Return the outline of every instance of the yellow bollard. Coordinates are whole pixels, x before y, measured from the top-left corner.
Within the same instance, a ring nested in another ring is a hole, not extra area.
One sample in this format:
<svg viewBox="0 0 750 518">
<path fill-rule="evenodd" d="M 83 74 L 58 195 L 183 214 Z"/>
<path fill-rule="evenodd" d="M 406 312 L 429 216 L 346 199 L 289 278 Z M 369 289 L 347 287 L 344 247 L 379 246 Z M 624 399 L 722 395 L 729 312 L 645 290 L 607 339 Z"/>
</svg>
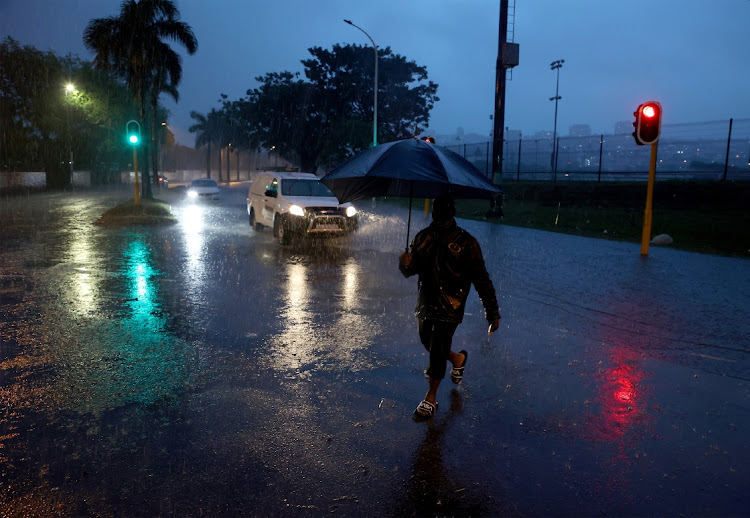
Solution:
<svg viewBox="0 0 750 518">
<path fill-rule="evenodd" d="M 642 232 L 641 251 L 641 256 L 647 256 L 649 251 L 649 245 L 651 233 L 652 219 L 652 214 L 653 194 L 655 179 L 655 172 L 657 153 L 658 140 L 652 144 L 651 151 L 649 174 L 647 192 L 646 207 L 644 213 L 644 219 Z"/>
<path fill-rule="evenodd" d="M 133 149 L 133 154 L 134 170 L 135 180 L 134 187 L 135 191 L 134 195 L 135 199 L 135 205 L 139 205 L 140 203 L 139 181 L 138 176 L 137 150 L 135 146 Z"/>
</svg>

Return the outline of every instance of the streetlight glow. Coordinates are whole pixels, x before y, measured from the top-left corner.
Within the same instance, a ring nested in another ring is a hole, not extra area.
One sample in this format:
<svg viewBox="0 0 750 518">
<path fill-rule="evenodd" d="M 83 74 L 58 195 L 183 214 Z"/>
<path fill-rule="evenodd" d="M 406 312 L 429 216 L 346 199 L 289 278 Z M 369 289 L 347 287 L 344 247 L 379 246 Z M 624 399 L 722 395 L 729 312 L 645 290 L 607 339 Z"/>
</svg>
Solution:
<svg viewBox="0 0 750 518">
<path fill-rule="evenodd" d="M 74 91 L 75 89 L 74 85 L 72 83 L 68 83 L 66 86 L 66 92 L 68 92 L 69 93 Z"/>
</svg>

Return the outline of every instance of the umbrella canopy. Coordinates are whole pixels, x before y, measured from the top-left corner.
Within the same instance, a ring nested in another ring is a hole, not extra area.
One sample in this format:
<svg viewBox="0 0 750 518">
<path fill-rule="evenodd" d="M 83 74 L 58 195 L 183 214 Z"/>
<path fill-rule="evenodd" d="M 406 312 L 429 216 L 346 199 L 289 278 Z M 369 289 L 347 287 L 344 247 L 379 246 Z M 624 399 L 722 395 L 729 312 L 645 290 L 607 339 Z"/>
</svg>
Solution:
<svg viewBox="0 0 750 518">
<path fill-rule="evenodd" d="M 373 147 L 343 163 L 321 179 L 342 203 L 373 197 L 392 196 L 434 198 L 443 193 L 449 193 L 455 198 L 480 199 L 492 199 L 501 193 L 500 189 L 489 181 L 475 166 L 458 154 L 442 147 L 421 140 L 410 138 Z"/>
<path fill-rule="evenodd" d="M 434 198 L 442 194 L 449 193 L 455 198 L 474 199 L 493 199 L 503 191 L 492 183 L 472 164 L 457 153 L 416 138 L 410 138 L 373 147 L 348 160 L 323 177 L 321 181 L 331 190 L 341 203 L 354 201 L 366 198 L 390 196 L 409 197 L 409 218 L 407 226 L 407 252 L 410 230 L 412 197 Z"/>
</svg>

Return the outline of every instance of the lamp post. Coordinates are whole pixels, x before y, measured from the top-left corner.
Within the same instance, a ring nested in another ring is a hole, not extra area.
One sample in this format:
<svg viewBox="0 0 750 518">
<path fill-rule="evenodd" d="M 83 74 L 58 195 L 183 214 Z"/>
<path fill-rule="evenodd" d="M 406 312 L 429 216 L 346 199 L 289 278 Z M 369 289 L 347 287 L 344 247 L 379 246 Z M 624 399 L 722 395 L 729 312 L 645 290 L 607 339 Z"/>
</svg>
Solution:
<svg viewBox="0 0 750 518">
<path fill-rule="evenodd" d="M 73 173 L 73 155 L 71 139 L 70 128 L 70 102 L 68 99 L 68 95 L 75 92 L 75 87 L 72 83 L 68 83 L 65 88 L 66 102 L 66 113 L 68 136 L 69 160 L 69 167 L 70 181 L 72 181 Z"/>
<path fill-rule="evenodd" d="M 169 127 L 166 121 L 163 121 L 161 124 L 163 130 L 162 137 L 163 135 L 162 142 L 158 143 L 159 145 L 159 162 L 157 172 L 157 178 L 156 182 L 159 188 L 161 188 L 161 176 L 158 172 L 164 168 L 163 161 L 163 150 L 166 144 L 166 136 L 169 131 Z"/>
<path fill-rule="evenodd" d="M 552 144 L 553 148 L 552 154 L 554 179 L 556 180 L 557 164 L 557 154 L 556 133 L 557 121 L 558 101 L 562 98 L 559 95 L 559 69 L 563 67 L 564 60 L 560 59 L 552 62 L 550 65 L 550 70 L 557 70 L 556 91 L 556 96 L 549 98 L 550 101 L 555 100 L 555 112 L 553 136 L 553 140 Z"/>
<path fill-rule="evenodd" d="M 366 35 L 371 42 L 374 50 L 375 56 L 374 83 L 374 107 L 373 130 L 373 138 L 372 147 L 377 146 L 377 107 L 378 85 L 378 59 L 377 46 L 369 34 L 360 27 L 350 21 L 345 19 L 344 22 L 358 29 Z"/>
</svg>

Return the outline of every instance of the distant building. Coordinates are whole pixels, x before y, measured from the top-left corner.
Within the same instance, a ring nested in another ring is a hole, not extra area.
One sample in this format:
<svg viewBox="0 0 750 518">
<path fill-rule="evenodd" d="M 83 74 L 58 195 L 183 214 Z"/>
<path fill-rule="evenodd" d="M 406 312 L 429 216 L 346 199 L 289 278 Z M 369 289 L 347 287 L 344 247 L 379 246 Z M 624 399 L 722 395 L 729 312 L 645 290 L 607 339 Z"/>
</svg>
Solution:
<svg viewBox="0 0 750 518">
<path fill-rule="evenodd" d="M 504 133 L 504 139 L 507 141 L 516 141 L 522 138 L 522 134 L 521 130 L 516 130 L 506 129 Z"/>
<path fill-rule="evenodd" d="M 543 130 L 535 133 L 531 138 L 535 140 L 539 140 L 552 139 L 553 135 L 552 131 Z"/>
<path fill-rule="evenodd" d="M 491 141 L 491 136 L 486 136 L 473 133 L 467 133 L 463 131 L 458 131 L 454 134 L 440 134 L 429 129 L 422 135 L 429 135 L 434 136 L 437 145 L 446 146 L 451 146 L 459 144 L 472 144 L 483 143 Z"/>
<path fill-rule="evenodd" d="M 614 134 L 631 134 L 634 130 L 632 121 L 619 121 L 615 123 L 614 130 Z"/>
<path fill-rule="evenodd" d="M 574 137 L 582 137 L 591 136 L 592 132 L 591 127 L 587 124 L 574 124 L 569 127 L 569 136 Z"/>
</svg>

